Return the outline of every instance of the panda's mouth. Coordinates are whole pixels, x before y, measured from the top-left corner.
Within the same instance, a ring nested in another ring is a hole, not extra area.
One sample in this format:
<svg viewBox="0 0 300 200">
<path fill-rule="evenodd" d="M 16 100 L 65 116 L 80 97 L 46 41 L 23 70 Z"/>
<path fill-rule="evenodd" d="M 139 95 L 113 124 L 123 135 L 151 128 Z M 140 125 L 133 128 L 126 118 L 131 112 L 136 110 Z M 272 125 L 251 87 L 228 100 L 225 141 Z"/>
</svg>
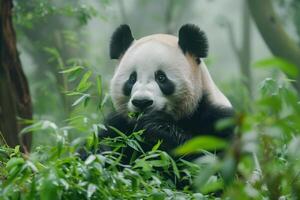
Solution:
<svg viewBox="0 0 300 200">
<path fill-rule="evenodd" d="M 144 109 L 135 109 L 137 108 L 133 109 L 134 110 L 129 109 L 128 116 L 131 118 L 138 118 L 138 117 L 147 113 L 153 112 L 156 111 L 164 111 L 165 109 L 166 108 L 160 109 L 156 109 L 156 108 L 152 106 Z"/>
<path fill-rule="evenodd" d="M 133 112 L 128 112 L 127 116 L 131 119 L 136 119 L 140 117 L 143 113 Z"/>
<path fill-rule="evenodd" d="M 134 111 L 132 112 L 135 113 L 138 115 L 147 113 L 157 110 L 153 108 L 155 107 L 147 107 L 149 108 L 141 109 L 137 109 Z"/>
</svg>

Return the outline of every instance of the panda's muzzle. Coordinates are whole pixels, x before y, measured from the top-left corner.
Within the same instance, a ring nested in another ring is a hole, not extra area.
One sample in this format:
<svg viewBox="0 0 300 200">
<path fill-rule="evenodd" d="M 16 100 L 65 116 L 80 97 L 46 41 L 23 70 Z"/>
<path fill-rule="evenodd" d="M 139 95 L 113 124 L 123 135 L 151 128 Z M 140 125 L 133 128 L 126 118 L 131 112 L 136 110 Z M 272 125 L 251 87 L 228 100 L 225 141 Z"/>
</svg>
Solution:
<svg viewBox="0 0 300 200">
<path fill-rule="evenodd" d="M 143 111 L 150 107 L 153 103 L 153 100 L 147 99 L 133 99 L 131 102 L 135 107 Z"/>
</svg>

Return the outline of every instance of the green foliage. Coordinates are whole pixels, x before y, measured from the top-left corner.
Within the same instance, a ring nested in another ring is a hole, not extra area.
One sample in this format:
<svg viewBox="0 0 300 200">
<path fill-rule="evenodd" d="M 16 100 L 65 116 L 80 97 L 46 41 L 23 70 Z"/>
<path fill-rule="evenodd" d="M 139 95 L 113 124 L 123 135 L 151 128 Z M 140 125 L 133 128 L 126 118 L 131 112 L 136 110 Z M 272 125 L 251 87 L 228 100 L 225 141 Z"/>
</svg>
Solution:
<svg viewBox="0 0 300 200">
<path fill-rule="evenodd" d="M 225 128 L 233 123 L 237 124 L 235 136 L 232 143 L 208 136 L 202 136 L 188 142 L 174 151 L 180 155 L 201 152 L 202 156 L 191 163 L 179 158 L 174 159 L 165 152 L 159 150 L 160 141 L 148 152 L 144 152 L 140 145 L 143 140 L 143 131 L 135 132 L 128 136 L 115 129 L 119 137 L 99 140 L 98 135 L 99 130 L 106 128 L 97 119 L 93 119 L 84 114 L 76 115 L 76 111 L 66 122 L 66 125 L 62 126 L 48 120 L 40 120 L 33 123 L 22 131 L 21 134 L 35 133 L 52 142 L 46 145 L 38 146 L 29 154 L 22 154 L 17 146 L 14 150 L 3 145 L 0 149 L 0 196 L 6 199 L 130 199 L 214 199 L 217 194 L 224 198 L 257 199 L 299 198 L 300 184 L 299 174 L 300 165 L 298 153 L 300 149 L 300 139 L 299 135 L 300 125 L 300 111 L 298 95 L 286 80 L 281 81 L 270 78 L 266 78 L 260 85 L 260 95 L 252 104 L 253 111 L 238 110 L 234 118 L 220 121 L 216 126 L 220 129 Z M 108 98 L 103 96 L 103 91 L 101 77 L 95 75 L 86 67 L 79 65 L 73 65 L 61 71 L 65 78 L 75 83 L 66 94 L 75 98 L 72 104 L 74 108 L 88 109 L 89 106 L 100 111 L 105 107 Z M 78 156 L 78 149 L 82 149 L 83 142 L 86 149 L 97 149 L 101 146 L 110 146 L 112 151 L 106 151 L 100 154 L 96 152 L 92 154 L 85 160 L 81 160 Z M 130 165 L 122 165 L 121 160 L 124 155 L 119 151 L 123 146 L 128 146 L 141 153 L 133 155 Z M 176 189 L 175 183 L 180 182 L 190 183 L 193 187 L 187 187 L 183 190 Z M 223 156 L 218 156 L 212 151 L 224 149 Z M 82 133 L 83 137 L 70 137 L 78 132 Z M 91 100 L 97 102 L 90 105 Z"/>
<path fill-rule="evenodd" d="M 75 83 L 67 81 L 79 75 L 80 71 L 76 71 L 67 79 L 64 73 L 58 73 L 72 66 L 85 66 L 93 67 L 90 63 L 87 64 L 84 58 L 88 57 L 90 48 L 88 41 L 87 33 L 89 33 L 88 26 L 89 22 L 101 15 L 96 8 L 109 3 L 105 0 L 94 2 L 95 1 L 74 0 L 68 1 L 50 0 L 25 0 L 27 1 L 14 0 L 13 14 L 14 23 L 17 34 L 18 44 L 21 57 L 25 72 L 29 83 L 34 111 L 34 117 L 37 119 L 46 119 L 62 125 L 65 119 L 70 117 L 73 113 L 72 103 L 76 97 L 65 96 L 65 92 L 71 89 Z M 90 101 L 93 97 L 86 95 L 79 103 Z M 39 142 L 40 138 L 38 136 L 33 139 Z M 87 72 L 86 68 L 81 71 Z M 90 58 L 88 62 L 93 62 Z M 80 108 L 76 109 L 77 113 Z M 102 61 L 102 58 L 98 57 Z"/>
<path fill-rule="evenodd" d="M 119 163 L 122 155 L 114 151 L 108 151 L 101 154 L 92 154 L 85 160 L 81 160 L 77 155 L 76 151 L 81 144 L 81 138 L 71 141 L 67 139 L 68 132 L 72 131 L 72 127 L 59 127 L 50 122 L 37 122 L 27 129 L 27 131 L 46 129 L 51 133 L 54 141 L 52 146 L 42 146 L 38 147 L 29 155 L 21 154 L 18 148 L 12 149 L 1 147 L 1 152 L 5 152 L 5 156 L 1 156 L 1 169 L 0 192 L 2 199 L 107 199 L 150 199 L 158 197 L 162 199 L 180 197 L 185 198 L 193 198 L 194 194 L 188 192 L 176 191 L 174 185 L 163 177 L 157 168 L 161 168 L 164 173 L 168 173 L 172 179 L 180 179 L 180 172 L 174 160 L 167 154 L 154 148 L 152 151 L 145 153 L 134 161 L 131 165 L 125 166 Z M 96 137 L 96 133 L 87 138 L 87 146 L 96 146 L 106 144 L 113 144 L 114 149 L 125 145 L 129 145 L 139 150 L 136 140 L 138 133 L 134 133 L 128 137 L 122 134 L 118 138 L 99 141 Z M 89 131 L 97 131 L 97 129 Z"/>
<path fill-rule="evenodd" d="M 99 140 L 98 132 L 106 127 L 101 123 L 105 111 L 112 109 L 105 87 L 104 77 L 94 73 L 89 63 L 76 57 L 85 51 L 80 43 L 86 37 L 80 37 L 78 27 L 87 24 L 90 19 L 98 14 L 92 6 L 79 1 L 63 1 L 33 0 L 27 1 L 15 0 L 14 18 L 17 30 L 27 36 L 30 42 L 37 39 L 35 50 L 39 53 L 34 56 L 49 62 L 47 66 L 42 62 L 38 63 L 39 69 L 37 75 L 39 79 L 42 71 L 46 71 L 40 82 L 31 91 L 41 92 L 35 107 L 42 110 L 44 116 L 54 110 L 58 113 L 68 113 L 62 117 L 39 117 L 19 134 L 33 134 L 38 143 L 29 155 L 21 153 L 18 147 L 12 149 L 4 145 L 0 147 L 0 199 L 171 199 L 214 199 L 218 196 L 225 199 L 299 199 L 300 183 L 300 161 L 299 157 L 300 147 L 300 117 L 299 96 L 290 85 L 289 79 L 267 78 L 260 84 L 259 93 L 254 101 L 250 99 L 247 92 L 236 83 L 230 85 L 231 100 L 237 110 L 235 118 L 220 121 L 216 126 L 221 129 L 233 124 L 237 124 L 235 136 L 232 143 L 205 135 L 192 140 L 175 150 L 176 155 L 197 154 L 203 155 L 192 163 L 179 158 L 175 159 L 159 149 L 161 140 L 148 152 L 144 152 L 140 146 L 143 136 L 143 131 L 133 133 L 128 136 L 115 129 L 118 137 L 111 139 Z M 258 68 L 272 69 L 279 73 L 283 71 L 292 79 L 298 75 L 297 67 L 279 58 L 272 58 L 255 63 Z M 102 146 L 109 146 L 113 150 L 100 153 L 94 152 L 85 160 L 79 159 L 77 151 L 82 148 L 97 149 Z M 120 162 L 123 155 L 118 150 L 127 145 L 141 154 L 133 156 L 129 165 L 124 165 Z M 58 86 L 62 96 L 44 94 L 50 90 L 44 85 Z M 177 190 L 174 183 L 180 182 L 191 183 L 192 187 L 186 187 L 182 190 Z M 55 39 L 65 42 L 61 45 L 54 46 Z M 77 49 L 83 50 L 75 55 L 73 51 Z M 30 45 L 25 43 L 24 47 L 32 50 Z M 225 152 L 219 155 L 219 149 Z M 108 0 L 102 0 L 106 5 Z M 61 108 L 69 110 L 63 112 Z"/>
<path fill-rule="evenodd" d="M 194 138 L 194 139 L 187 142 L 183 145 L 177 148 L 175 152 L 177 154 L 182 155 L 187 154 L 196 153 L 199 151 L 207 150 L 208 151 L 219 150 L 223 149 L 227 146 L 226 142 L 221 139 L 215 137 L 209 136 L 201 136 Z"/>
<path fill-rule="evenodd" d="M 277 68 L 286 74 L 293 78 L 296 78 L 298 75 L 298 67 L 293 64 L 283 59 L 279 58 L 272 58 L 268 59 L 262 60 L 254 64 L 258 67 L 263 68 Z"/>
<path fill-rule="evenodd" d="M 15 20 L 16 23 L 27 28 L 32 28 L 35 23 L 39 23 L 47 18 L 55 15 L 59 15 L 69 17 L 75 17 L 78 21 L 80 26 L 86 24 L 91 18 L 97 14 L 95 8 L 87 4 L 77 1 L 55 2 L 47 0 L 37 0 L 21 1 L 17 0 L 13 3 L 15 3 L 15 12 L 19 15 L 16 15 Z"/>
<path fill-rule="evenodd" d="M 0 196 L 6 199 L 128 199 L 157 199 L 174 198 L 195 199 L 202 195 L 188 191 L 177 191 L 174 183 L 183 180 L 189 181 L 199 167 L 180 159 L 175 161 L 165 152 L 159 150 L 160 142 L 156 144 L 150 152 L 144 152 L 139 144 L 142 140 L 143 131 L 135 132 L 128 136 L 115 129 L 119 137 L 102 140 L 98 140 L 98 132 L 106 127 L 99 123 L 99 118 L 93 119 L 87 114 L 74 112 L 65 122 L 63 126 L 49 120 L 41 120 L 31 121 L 29 126 L 22 130 L 21 135 L 32 133 L 47 140 L 44 145 L 39 145 L 29 154 L 22 154 L 18 147 L 11 149 L 5 146 L 1 146 L 0 165 Z M 79 65 L 74 65 L 69 67 L 64 67 L 60 73 L 68 80 L 73 83 L 65 95 L 75 97 L 71 106 L 75 109 L 89 109 L 89 105 L 101 113 L 108 100 L 107 94 L 103 96 L 101 76 L 95 76 L 89 68 Z M 120 163 L 123 155 L 117 150 L 125 146 L 129 146 L 142 154 L 133 158 L 131 165 L 124 165 Z M 101 146 L 110 146 L 113 151 L 107 151 L 102 154 L 92 154 L 85 160 L 81 160 L 78 155 L 79 149 L 97 149 Z M 78 138 L 78 132 L 85 136 Z M 91 100 L 97 102 L 91 104 Z M 170 179 L 166 178 L 166 174 Z"/>
</svg>

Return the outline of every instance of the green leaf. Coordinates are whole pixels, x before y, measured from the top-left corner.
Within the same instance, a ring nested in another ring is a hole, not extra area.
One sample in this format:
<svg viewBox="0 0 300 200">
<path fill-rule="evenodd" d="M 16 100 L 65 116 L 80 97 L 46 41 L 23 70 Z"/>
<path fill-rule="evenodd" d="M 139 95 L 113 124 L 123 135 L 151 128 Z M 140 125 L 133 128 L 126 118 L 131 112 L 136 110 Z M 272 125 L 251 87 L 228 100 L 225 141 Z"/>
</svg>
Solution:
<svg viewBox="0 0 300 200">
<path fill-rule="evenodd" d="M 270 96 L 270 95 L 278 93 L 278 85 L 276 81 L 274 79 L 270 78 L 265 78 L 267 79 L 264 79 L 260 85 L 260 91 L 263 96 Z"/>
<path fill-rule="evenodd" d="M 215 165 L 208 165 L 206 166 L 202 169 L 201 170 L 195 178 L 194 182 L 195 184 L 202 193 L 202 190 L 205 185 L 213 175 L 217 172 L 219 166 L 216 162 Z"/>
<path fill-rule="evenodd" d="M 37 122 L 29 126 L 27 126 L 23 129 L 22 130 L 20 133 L 20 135 L 23 135 L 30 132 L 37 132 L 41 130 L 51 129 L 55 131 L 59 130 L 58 129 L 57 125 L 53 122 L 46 120 L 40 120 L 42 121 L 37 121 Z"/>
<path fill-rule="evenodd" d="M 198 136 L 200 137 L 195 137 L 195 138 L 188 141 L 186 143 L 179 147 L 175 149 L 175 154 L 177 155 L 181 155 L 200 152 L 204 150 L 210 151 L 222 149 L 226 147 L 227 145 L 227 143 L 223 140 L 216 137 L 210 136 Z"/>
<path fill-rule="evenodd" d="M 36 167 L 34 163 L 29 160 L 27 160 L 26 163 L 27 166 L 30 167 L 33 172 L 38 172 L 38 168 Z"/>
<path fill-rule="evenodd" d="M 97 188 L 97 186 L 91 183 L 91 184 L 88 185 L 87 196 L 88 199 L 90 199 L 95 192 Z"/>
<path fill-rule="evenodd" d="M 152 151 L 156 151 L 158 149 L 162 142 L 160 139 L 152 148 Z"/>
<path fill-rule="evenodd" d="M 58 72 L 60 73 L 64 73 L 65 74 L 79 71 L 83 71 L 81 70 L 85 68 L 81 66 L 75 66 L 73 67 L 72 67 L 68 69 Z"/>
<path fill-rule="evenodd" d="M 180 174 L 177 166 L 174 160 L 170 157 L 169 157 L 171 162 L 172 168 L 175 174 L 178 179 L 180 178 Z M 164 152 L 163 152 L 163 153 L 167 154 Z"/>
<path fill-rule="evenodd" d="M 97 89 L 98 95 L 100 98 L 101 100 L 102 94 L 102 79 L 100 75 L 98 75 L 96 79 L 97 79 Z"/>
<path fill-rule="evenodd" d="M 87 71 L 83 76 L 80 82 L 76 88 L 76 91 L 82 92 L 87 90 L 88 89 L 89 89 L 92 84 L 92 83 L 87 80 L 91 77 L 92 73 L 91 71 Z"/>
<path fill-rule="evenodd" d="M 205 184 L 201 189 L 201 191 L 204 195 L 205 194 L 211 193 L 216 191 L 221 190 L 224 188 L 224 183 L 222 179 L 218 179 L 216 180 L 210 181 Z"/>
<path fill-rule="evenodd" d="M 50 171 L 47 177 L 43 178 L 41 182 L 40 195 L 40 199 L 43 200 L 47 200 L 60 199 L 58 193 L 59 192 L 57 184 L 56 175 L 54 171 Z"/>
<path fill-rule="evenodd" d="M 50 62 L 55 61 L 57 61 L 59 69 L 63 69 L 64 67 L 64 63 L 62 58 L 59 52 L 56 48 L 45 47 L 44 50 L 46 52 L 51 55 L 51 58 L 49 60 Z"/>
<path fill-rule="evenodd" d="M 233 180 L 235 176 L 237 164 L 235 158 L 232 156 L 228 156 L 223 162 L 221 169 L 221 173 L 225 183 L 225 185 L 229 185 Z"/>
<path fill-rule="evenodd" d="M 152 200 L 162 200 L 166 199 L 166 195 L 165 194 L 161 192 L 155 192 L 157 191 L 153 192 L 152 195 L 151 193 L 149 199 Z"/>
<path fill-rule="evenodd" d="M 268 58 L 270 59 L 265 59 L 257 62 L 253 65 L 260 68 L 275 68 L 279 69 L 283 72 L 289 76 L 293 78 L 297 77 L 299 71 L 298 70 L 297 66 L 292 63 L 291 63 L 284 59 L 280 58 Z"/>
<path fill-rule="evenodd" d="M 216 129 L 219 130 L 223 130 L 232 126 L 235 124 L 235 119 L 233 118 L 226 118 L 219 120 L 216 124 Z"/>
<path fill-rule="evenodd" d="M 23 158 L 14 158 L 16 157 L 12 158 L 7 162 L 6 166 L 7 170 L 9 170 L 16 166 L 24 164 L 25 162 Z"/>
<path fill-rule="evenodd" d="M 126 144 L 137 151 L 142 152 L 143 152 L 143 150 L 139 144 L 136 140 L 129 140 L 125 143 L 128 143 Z"/>
<path fill-rule="evenodd" d="M 98 109 L 102 110 L 102 109 L 105 104 L 109 99 L 110 95 L 106 93 L 103 99 L 98 105 Z"/>
<path fill-rule="evenodd" d="M 111 126 L 108 127 L 110 128 L 116 133 L 122 137 L 122 138 L 127 139 L 127 135 L 126 135 L 117 129 Z"/>
<path fill-rule="evenodd" d="M 76 100 L 72 105 L 73 106 L 75 106 L 84 101 L 86 105 L 87 101 L 86 103 L 87 100 L 86 99 L 90 98 L 90 94 L 84 94 Z"/>
<path fill-rule="evenodd" d="M 90 101 L 91 97 L 90 99 L 90 96 L 87 96 L 84 100 L 83 104 L 85 108 L 87 106 Z"/>
<path fill-rule="evenodd" d="M 96 156 L 95 155 L 91 155 L 85 160 L 84 164 L 85 162 L 85 165 L 89 165 L 90 164 L 94 161 L 96 160 Z"/>
<path fill-rule="evenodd" d="M 98 75 L 96 79 L 97 81 L 97 85 L 98 99 L 99 97 L 97 109 L 102 109 L 102 99 L 103 101 L 102 96 L 102 79 L 100 75 Z"/>
</svg>

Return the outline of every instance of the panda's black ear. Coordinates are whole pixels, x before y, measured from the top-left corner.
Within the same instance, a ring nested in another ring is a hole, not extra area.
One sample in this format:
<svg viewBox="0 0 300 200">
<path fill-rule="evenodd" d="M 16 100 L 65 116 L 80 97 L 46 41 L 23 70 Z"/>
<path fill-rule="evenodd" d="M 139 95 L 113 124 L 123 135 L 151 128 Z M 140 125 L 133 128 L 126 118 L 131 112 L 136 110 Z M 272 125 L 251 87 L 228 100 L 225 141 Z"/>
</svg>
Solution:
<svg viewBox="0 0 300 200">
<path fill-rule="evenodd" d="M 208 41 L 206 36 L 204 32 L 200 30 L 201 29 L 197 26 L 192 24 L 186 24 L 181 27 L 179 31 L 179 38 L 178 43 L 184 54 L 188 52 L 197 58 L 203 58 L 207 57 L 208 51 Z"/>
<path fill-rule="evenodd" d="M 110 45 L 110 58 L 113 59 L 119 59 L 125 52 L 129 47 L 134 40 L 130 28 L 127 24 L 122 24 L 124 25 L 120 25 L 114 32 L 111 38 Z"/>
</svg>

